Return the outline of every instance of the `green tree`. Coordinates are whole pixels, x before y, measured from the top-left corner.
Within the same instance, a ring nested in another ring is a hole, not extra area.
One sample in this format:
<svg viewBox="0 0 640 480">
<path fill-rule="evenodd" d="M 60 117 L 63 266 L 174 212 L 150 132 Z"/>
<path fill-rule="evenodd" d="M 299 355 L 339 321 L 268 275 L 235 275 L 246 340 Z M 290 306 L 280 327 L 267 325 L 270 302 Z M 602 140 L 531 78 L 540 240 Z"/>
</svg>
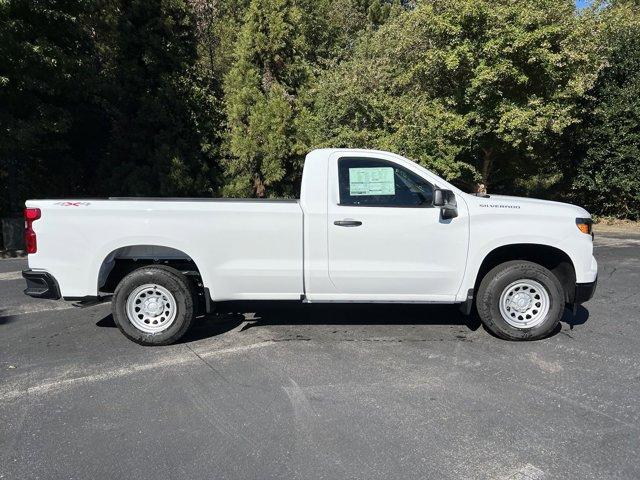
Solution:
<svg viewBox="0 0 640 480">
<path fill-rule="evenodd" d="M 250 0 L 227 0 L 223 2 L 216 0 L 188 0 L 194 13 L 196 24 L 196 35 L 198 42 L 198 56 L 202 71 L 207 76 L 212 88 L 217 94 L 221 94 L 224 76 L 228 73 L 233 63 L 234 50 L 248 5 Z"/>
<path fill-rule="evenodd" d="M 92 168 L 88 160 L 100 143 L 98 132 L 104 125 L 100 109 L 94 101 L 93 89 L 98 73 L 94 44 L 92 40 L 91 17 L 96 11 L 93 5 L 79 0 L 33 2 L 22 0 L 5 0 L 0 2 L 0 172 L 1 182 L 0 203 L 1 215 L 13 214 L 21 210 L 27 196 L 55 196 L 84 192 Z"/>
<path fill-rule="evenodd" d="M 262 197 L 268 194 L 288 193 L 300 160 L 293 151 L 294 137 L 292 118 L 295 110 L 295 95 L 311 74 L 311 66 L 308 58 L 310 46 L 304 32 L 303 17 L 305 13 L 301 7 L 291 0 L 252 0 L 247 11 L 235 51 L 235 62 L 225 80 L 226 110 L 228 129 L 228 149 L 231 156 L 226 163 L 227 183 L 223 192 L 233 196 L 241 195 Z"/>
<path fill-rule="evenodd" d="M 541 183 L 554 181 L 559 174 L 555 158 L 562 133 L 580 119 L 577 103 L 593 83 L 597 69 L 588 24 L 576 15 L 573 2 L 569 0 L 527 0 L 522 2 L 478 0 L 432 0 L 396 16 L 360 42 L 353 57 L 335 69 L 327 70 L 308 94 L 304 129 L 308 146 L 378 147 L 402 153 L 454 180 L 479 190 L 486 187 L 528 190 Z"/>
<path fill-rule="evenodd" d="M 574 181 L 574 192 L 580 202 L 594 213 L 636 219 L 640 217 L 640 6 L 637 2 L 617 2 L 602 14 L 603 29 L 600 38 L 607 64 L 601 72 L 592 93 L 593 97 L 589 105 L 585 128 L 579 132 L 583 156 L 579 163 Z"/>
<path fill-rule="evenodd" d="M 334 29 L 332 33 L 334 37 L 336 49 L 334 53 L 334 58 L 339 59 L 344 58 L 345 53 L 350 53 L 352 47 L 363 31 L 375 29 L 404 10 L 413 8 L 414 2 L 410 0 L 330 0 L 326 12 L 327 21 Z"/>
<path fill-rule="evenodd" d="M 20 0 L 0 2 L 0 142 L 0 197 L 3 214 L 18 212 L 27 197 L 62 197 L 94 195 L 160 195 L 211 194 L 219 185 L 220 175 L 216 160 L 219 155 L 222 109 L 205 71 L 198 63 L 194 17 L 191 8 L 182 0 L 99 0 L 92 2 L 76 0 L 33 2 Z"/>
<path fill-rule="evenodd" d="M 108 53 L 103 72 L 107 88 L 105 94 L 110 127 L 110 140 L 100 165 L 100 173 L 103 177 L 102 192 L 110 194 L 148 195 L 152 196 L 210 194 L 214 190 L 217 175 L 218 135 L 221 116 L 216 97 L 198 64 L 195 17 L 188 5 L 182 0 L 122 0 L 114 2 L 115 10 L 112 23 L 101 40 L 104 50 Z"/>
<path fill-rule="evenodd" d="M 364 0 L 352 0 L 345 2 L 334 0 L 250 0 L 235 48 L 233 64 L 224 80 L 225 106 L 227 126 L 225 171 L 226 175 L 224 193 L 233 196 L 293 195 L 297 189 L 306 144 L 300 142 L 299 126 L 303 125 L 299 117 L 308 113 L 299 104 L 313 78 L 325 69 L 331 69 L 337 61 L 348 56 L 360 32 L 380 24 L 401 9 L 399 3 Z"/>
</svg>

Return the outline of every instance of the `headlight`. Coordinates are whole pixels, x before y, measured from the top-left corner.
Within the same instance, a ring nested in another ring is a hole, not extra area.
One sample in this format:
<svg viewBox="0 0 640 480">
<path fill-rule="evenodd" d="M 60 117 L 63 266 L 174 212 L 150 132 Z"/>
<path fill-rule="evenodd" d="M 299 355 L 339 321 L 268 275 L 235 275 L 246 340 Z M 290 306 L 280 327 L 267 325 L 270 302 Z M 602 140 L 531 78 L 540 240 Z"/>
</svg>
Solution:
<svg viewBox="0 0 640 480">
<path fill-rule="evenodd" d="M 575 222 L 576 222 L 577 227 L 582 233 L 590 235 L 593 237 L 593 222 L 591 218 L 576 218 Z"/>
</svg>

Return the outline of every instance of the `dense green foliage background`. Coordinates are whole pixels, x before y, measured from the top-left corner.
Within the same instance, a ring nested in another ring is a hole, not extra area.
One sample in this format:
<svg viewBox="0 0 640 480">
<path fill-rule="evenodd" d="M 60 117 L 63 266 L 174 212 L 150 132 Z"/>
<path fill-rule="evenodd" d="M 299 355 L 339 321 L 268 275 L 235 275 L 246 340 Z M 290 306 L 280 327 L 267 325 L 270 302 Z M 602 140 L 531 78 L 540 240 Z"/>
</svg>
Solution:
<svg viewBox="0 0 640 480">
<path fill-rule="evenodd" d="M 321 146 L 381 148 L 403 154 L 427 166 L 465 190 L 540 196 L 578 202 L 594 213 L 638 219 L 640 215 L 640 9 L 638 0 L 612 1 L 579 12 L 570 0 L 45 0 L 0 0 L 0 217 L 20 212 L 25 198 L 133 195 L 162 196 L 296 196 L 305 153 Z"/>
</svg>

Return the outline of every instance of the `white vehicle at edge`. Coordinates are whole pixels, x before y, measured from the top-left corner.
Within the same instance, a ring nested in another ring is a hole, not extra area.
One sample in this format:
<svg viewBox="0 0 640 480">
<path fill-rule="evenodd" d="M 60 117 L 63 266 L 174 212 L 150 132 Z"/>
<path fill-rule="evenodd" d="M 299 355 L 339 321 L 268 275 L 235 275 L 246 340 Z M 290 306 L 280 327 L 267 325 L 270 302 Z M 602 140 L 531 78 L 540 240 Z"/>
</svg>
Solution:
<svg viewBox="0 0 640 480">
<path fill-rule="evenodd" d="M 578 206 L 548 201 L 493 195 L 484 197 L 467 194 L 412 161 L 392 153 L 357 149 L 320 149 L 308 153 L 304 167 L 300 200 L 116 198 L 100 200 L 27 200 L 25 222 L 29 269 L 22 272 L 27 281 L 27 296 L 90 302 L 112 299 L 114 321 L 126 336 L 142 344 L 169 344 L 181 338 L 199 312 L 211 311 L 215 302 L 234 300 L 298 300 L 308 302 L 349 302 L 458 303 L 467 314 L 475 301 L 481 321 L 495 334 L 506 339 L 537 339 L 554 331 L 566 307 L 591 299 L 596 286 L 597 265 L 593 252 L 590 214 Z"/>
</svg>

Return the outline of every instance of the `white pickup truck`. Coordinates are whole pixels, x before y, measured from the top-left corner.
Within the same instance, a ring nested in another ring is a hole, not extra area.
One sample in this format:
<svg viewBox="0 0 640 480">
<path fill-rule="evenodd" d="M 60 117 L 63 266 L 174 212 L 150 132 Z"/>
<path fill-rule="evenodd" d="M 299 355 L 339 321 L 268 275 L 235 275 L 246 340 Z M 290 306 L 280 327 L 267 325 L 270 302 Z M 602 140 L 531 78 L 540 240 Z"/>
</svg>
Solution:
<svg viewBox="0 0 640 480">
<path fill-rule="evenodd" d="M 29 269 L 22 272 L 27 282 L 27 296 L 85 302 L 111 299 L 114 320 L 125 335 L 140 344 L 157 345 L 173 343 L 183 336 L 198 314 L 211 311 L 215 302 L 235 300 L 296 300 L 306 302 L 458 303 L 467 315 L 475 302 L 480 319 L 490 331 L 505 339 L 538 339 L 554 331 L 567 305 L 575 305 L 591 298 L 596 287 L 597 265 L 593 252 L 590 214 L 580 207 L 556 202 L 496 195 L 478 196 L 467 194 L 412 161 L 389 152 L 354 149 L 320 149 L 307 154 L 299 200 L 182 198 L 114 198 L 98 200 L 28 200 L 25 211 L 25 232 Z"/>
</svg>

